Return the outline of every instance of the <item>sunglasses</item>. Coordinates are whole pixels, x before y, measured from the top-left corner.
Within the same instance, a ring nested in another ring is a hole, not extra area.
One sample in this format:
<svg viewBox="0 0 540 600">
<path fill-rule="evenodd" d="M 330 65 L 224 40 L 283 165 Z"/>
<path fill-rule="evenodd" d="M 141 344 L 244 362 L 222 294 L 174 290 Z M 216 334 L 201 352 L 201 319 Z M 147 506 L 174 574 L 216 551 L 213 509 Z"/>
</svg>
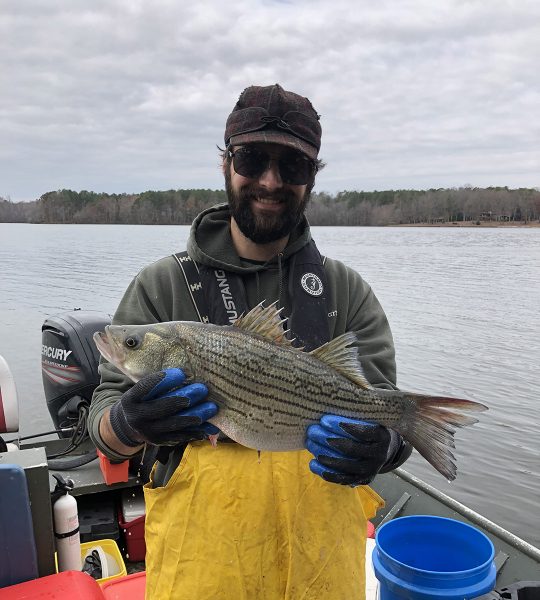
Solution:
<svg viewBox="0 0 540 600">
<path fill-rule="evenodd" d="M 233 152 L 232 150 L 227 151 L 232 159 L 235 172 L 246 178 L 257 179 L 269 168 L 271 160 L 277 160 L 281 180 L 286 184 L 297 185 L 303 185 L 307 184 L 311 181 L 317 170 L 316 163 L 301 153 L 293 150 L 283 152 L 277 157 L 273 157 L 260 148 L 244 146 Z"/>
</svg>

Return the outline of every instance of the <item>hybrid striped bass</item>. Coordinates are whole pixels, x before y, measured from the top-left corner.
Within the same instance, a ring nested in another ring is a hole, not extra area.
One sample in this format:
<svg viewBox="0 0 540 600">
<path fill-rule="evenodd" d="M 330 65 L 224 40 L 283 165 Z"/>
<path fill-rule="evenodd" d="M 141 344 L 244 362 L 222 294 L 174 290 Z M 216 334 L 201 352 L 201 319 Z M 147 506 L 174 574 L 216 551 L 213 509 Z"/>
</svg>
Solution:
<svg viewBox="0 0 540 600">
<path fill-rule="evenodd" d="M 355 346 L 355 333 L 347 333 L 310 352 L 294 347 L 283 327 L 283 321 L 274 305 L 264 308 L 261 304 L 229 326 L 180 321 L 143 325 L 111 325 L 94 335 L 95 342 L 103 357 L 136 382 L 146 375 L 171 367 L 182 368 L 190 381 L 202 381 L 209 388 L 209 398 L 219 406 L 219 412 L 210 421 L 234 441 L 257 450 L 281 451 L 304 449 L 306 428 L 328 414 L 373 421 L 397 431 L 449 481 L 455 478 L 457 470 L 453 453 L 455 428 L 475 424 L 478 419 L 466 413 L 486 410 L 486 406 L 470 400 L 430 396 L 406 392 L 373 388 L 365 378 Z"/>
</svg>

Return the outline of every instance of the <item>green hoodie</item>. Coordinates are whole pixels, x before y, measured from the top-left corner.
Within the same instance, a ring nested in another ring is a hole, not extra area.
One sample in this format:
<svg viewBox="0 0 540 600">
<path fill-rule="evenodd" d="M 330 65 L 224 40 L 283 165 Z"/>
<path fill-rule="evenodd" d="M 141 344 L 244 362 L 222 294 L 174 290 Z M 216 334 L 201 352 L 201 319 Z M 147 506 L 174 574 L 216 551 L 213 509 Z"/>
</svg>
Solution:
<svg viewBox="0 0 540 600">
<path fill-rule="evenodd" d="M 305 217 L 291 236 L 288 244 L 280 255 L 264 264 L 255 264 L 238 256 L 233 245 L 230 233 L 230 216 L 227 205 L 219 205 L 203 212 L 193 222 L 187 246 L 188 254 L 198 263 L 240 274 L 244 283 L 249 309 L 264 300 L 266 304 L 278 301 L 278 305 L 284 307 L 284 315 L 290 314 L 291 299 L 289 273 L 289 259 L 311 240 L 310 228 Z M 326 258 L 324 264 L 327 280 L 327 300 L 330 310 L 328 318 L 330 337 L 334 338 L 348 331 L 354 331 L 358 338 L 357 346 L 366 377 L 374 387 L 395 389 L 396 378 L 395 355 L 391 332 L 385 314 L 369 285 L 353 270 L 336 260 Z M 114 324 L 142 324 L 180 320 L 199 320 L 180 269 L 174 257 L 168 256 L 142 269 L 128 287 L 113 318 Z M 103 414 L 133 383 L 110 364 L 105 362 L 100 365 L 101 383 L 94 392 L 89 415 L 89 433 L 96 446 L 113 460 L 126 458 L 106 447 L 99 434 L 99 422 Z M 170 457 L 167 473 L 172 474 L 182 454 L 177 452 Z M 168 474 L 154 479 L 168 480 Z"/>
</svg>

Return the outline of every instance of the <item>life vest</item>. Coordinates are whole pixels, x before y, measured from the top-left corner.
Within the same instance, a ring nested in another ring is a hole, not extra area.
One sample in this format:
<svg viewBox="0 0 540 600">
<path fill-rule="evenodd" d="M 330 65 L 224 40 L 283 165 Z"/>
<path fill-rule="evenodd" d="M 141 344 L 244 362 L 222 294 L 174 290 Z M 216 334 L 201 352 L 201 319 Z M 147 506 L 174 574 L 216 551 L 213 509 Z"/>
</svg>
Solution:
<svg viewBox="0 0 540 600">
<path fill-rule="evenodd" d="M 324 268 L 324 259 L 320 254 L 313 239 L 291 257 L 292 297 L 291 301 L 292 309 L 286 327 L 291 334 L 306 351 L 310 351 L 330 341 L 328 322 L 327 287 L 327 280 Z M 198 264 L 191 259 L 187 252 L 181 252 L 173 255 L 179 265 L 200 321 L 223 325 L 230 325 L 242 314 L 247 313 L 251 307 L 248 304 L 241 276 L 239 274 Z"/>
</svg>

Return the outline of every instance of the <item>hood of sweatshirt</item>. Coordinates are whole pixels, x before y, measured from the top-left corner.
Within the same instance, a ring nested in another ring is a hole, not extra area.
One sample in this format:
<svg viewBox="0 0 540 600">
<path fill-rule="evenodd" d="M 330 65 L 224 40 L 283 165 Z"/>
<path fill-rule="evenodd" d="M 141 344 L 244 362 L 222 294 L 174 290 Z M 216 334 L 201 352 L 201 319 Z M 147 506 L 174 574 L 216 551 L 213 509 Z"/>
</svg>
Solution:
<svg viewBox="0 0 540 600">
<path fill-rule="evenodd" d="M 246 264 L 237 254 L 231 238 L 230 227 L 230 212 L 227 204 L 220 204 L 204 211 L 197 216 L 192 225 L 187 246 L 188 253 L 195 261 L 213 268 L 218 268 L 239 273 L 257 272 L 277 263 L 278 255 L 264 264 Z M 289 242 L 281 254 L 281 261 L 285 261 L 311 241 L 311 235 L 309 225 L 304 215 L 302 220 L 290 236 Z"/>
</svg>

